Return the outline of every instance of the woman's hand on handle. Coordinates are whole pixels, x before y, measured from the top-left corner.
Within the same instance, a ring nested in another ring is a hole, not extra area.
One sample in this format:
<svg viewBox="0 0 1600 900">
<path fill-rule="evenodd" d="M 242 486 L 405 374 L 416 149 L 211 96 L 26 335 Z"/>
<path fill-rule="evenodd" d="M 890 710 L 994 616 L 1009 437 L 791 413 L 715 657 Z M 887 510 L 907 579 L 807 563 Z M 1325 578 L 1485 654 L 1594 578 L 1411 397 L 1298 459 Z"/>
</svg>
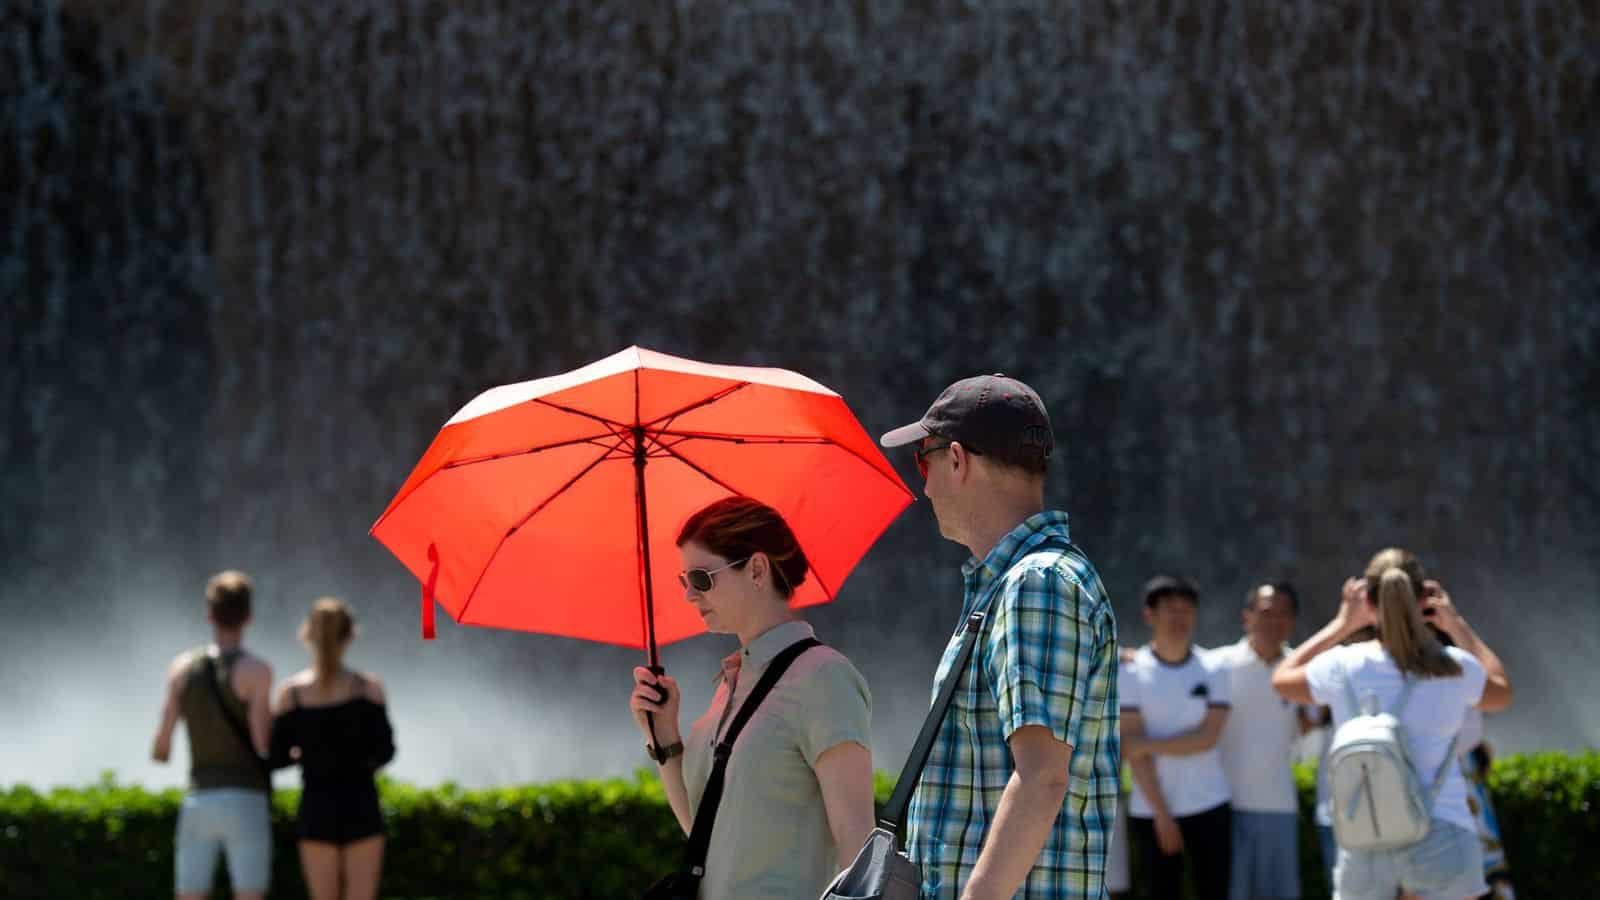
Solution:
<svg viewBox="0 0 1600 900">
<path fill-rule="evenodd" d="M 676 681 L 665 675 L 656 675 L 645 667 L 636 667 L 633 671 L 635 682 L 629 705 L 637 725 L 647 742 L 666 747 L 682 740 L 679 724 L 679 715 L 681 695 Z M 668 802 L 684 834 L 690 834 L 693 813 L 690 807 L 682 766 L 684 757 L 680 754 L 670 758 L 657 768 Z M 647 718 L 647 714 L 654 718 L 654 736 Z"/>
<path fill-rule="evenodd" d="M 656 675 L 647 668 L 640 666 L 633 669 L 635 683 L 629 705 L 636 723 L 648 742 L 654 741 L 666 745 L 681 740 L 679 721 L 681 694 L 675 679 L 664 674 Z M 647 713 L 654 716 L 655 735 L 651 735 L 650 725 L 645 717 Z M 657 700 L 662 693 L 666 694 L 664 700 Z"/>
</svg>

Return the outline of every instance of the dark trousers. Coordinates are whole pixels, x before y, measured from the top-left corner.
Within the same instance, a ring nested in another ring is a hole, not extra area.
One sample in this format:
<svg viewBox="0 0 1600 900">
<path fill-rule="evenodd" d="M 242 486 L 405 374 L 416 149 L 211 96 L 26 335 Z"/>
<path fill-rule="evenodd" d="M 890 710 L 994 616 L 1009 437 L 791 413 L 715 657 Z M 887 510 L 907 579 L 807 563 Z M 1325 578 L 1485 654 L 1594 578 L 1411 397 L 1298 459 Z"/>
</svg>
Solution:
<svg viewBox="0 0 1600 900">
<path fill-rule="evenodd" d="M 1198 900 L 1228 900 L 1231 863 L 1231 807 L 1226 803 L 1201 813 L 1177 818 L 1184 846 L 1180 854 L 1168 856 L 1159 851 L 1153 819 L 1130 817 L 1128 821 L 1130 845 L 1143 876 L 1149 879 L 1150 886 L 1147 895 L 1154 900 L 1181 900 L 1184 896 L 1184 864 L 1187 859 L 1192 867 Z"/>
</svg>

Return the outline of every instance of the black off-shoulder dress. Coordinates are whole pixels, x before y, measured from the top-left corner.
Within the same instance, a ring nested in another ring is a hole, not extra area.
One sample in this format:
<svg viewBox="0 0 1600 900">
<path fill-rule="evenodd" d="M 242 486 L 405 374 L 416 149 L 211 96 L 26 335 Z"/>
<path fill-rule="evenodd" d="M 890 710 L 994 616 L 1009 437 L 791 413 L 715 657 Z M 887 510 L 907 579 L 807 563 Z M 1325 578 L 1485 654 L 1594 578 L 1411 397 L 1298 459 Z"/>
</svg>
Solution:
<svg viewBox="0 0 1600 900">
<path fill-rule="evenodd" d="M 303 788 L 297 823 L 297 836 L 301 840 L 346 844 L 384 833 L 374 773 L 395 756 L 393 737 L 385 706 L 368 699 L 365 680 L 356 675 L 357 683 L 350 700 L 331 705 L 302 707 L 297 689 L 291 688 L 292 708 L 276 717 L 273 724 L 270 763 L 274 769 L 300 764 Z M 298 758 L 291 757 L 291 748 L 299 748 Z"/>
</svg>

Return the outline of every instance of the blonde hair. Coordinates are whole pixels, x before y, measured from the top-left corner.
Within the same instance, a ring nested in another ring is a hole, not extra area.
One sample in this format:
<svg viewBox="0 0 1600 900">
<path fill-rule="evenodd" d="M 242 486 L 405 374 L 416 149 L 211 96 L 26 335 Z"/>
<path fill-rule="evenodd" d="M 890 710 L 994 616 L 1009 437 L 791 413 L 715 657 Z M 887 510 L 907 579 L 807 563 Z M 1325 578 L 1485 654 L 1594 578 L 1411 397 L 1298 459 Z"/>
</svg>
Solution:
<svg viewBox="0 0 1600 900">
<path fill-rule="evenodd" d="M 1376 599 L 1378 610 L 1378 640 L 1402 673 L 1413 673 L 1423 677 L 1448 677 L 1462 675 L 1461 665 L 1452 658 L 1422 617 L 1419 602 L 1426 576 L 1420 561 L 1408 551 L 1398 548 L 1388 548 L 1374 555 L 1365 572 L 1368 597 Z"/>
<path fill-rule="evenodd" d="M 301 626 L 299 636 L 312 650 L 318 678 L 324 681 L 331 680 L 339 668 L 343 652 L 354 633 L 354 617 L 349 605 L 334 597 L 324 597 L 317 600 Z"/>
</svg>

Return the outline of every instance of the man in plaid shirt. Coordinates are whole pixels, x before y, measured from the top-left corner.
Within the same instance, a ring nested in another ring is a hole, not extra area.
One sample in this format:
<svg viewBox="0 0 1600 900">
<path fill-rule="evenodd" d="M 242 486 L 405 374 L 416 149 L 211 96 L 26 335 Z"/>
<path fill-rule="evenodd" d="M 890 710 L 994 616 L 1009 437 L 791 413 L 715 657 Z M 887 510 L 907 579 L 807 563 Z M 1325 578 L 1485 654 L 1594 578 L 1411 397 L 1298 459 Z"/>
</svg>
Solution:
<svg viewBox="0 0 1600 900">
<path fill-rule="evenodd" d="M 962 614 L 953 621 L 963 624 L 971 610 L 987 605 L 989 614 L 971 663 L 959 686 L 912 799 L 905 833 L 908 853 L 921 871 L 921 897 L 943 900 L 1100 900 L 1119 787 L 1119 714 L 1116 624 L 1103 587 L 1090 561 L 1069 544 L 1066 513 L 1043 510 L 1043 484 L 1054 437 L 1042 401 L 1027 385 L 1001 375 L 968 378 L 947 388 L 920 421 L 883 435 L 884 447 L 911 445 L 943 537 L 969 547 Z M 961 633 L 958 626 L 939 665 L 934 693 L 953 665 Z"/>
</svg>

